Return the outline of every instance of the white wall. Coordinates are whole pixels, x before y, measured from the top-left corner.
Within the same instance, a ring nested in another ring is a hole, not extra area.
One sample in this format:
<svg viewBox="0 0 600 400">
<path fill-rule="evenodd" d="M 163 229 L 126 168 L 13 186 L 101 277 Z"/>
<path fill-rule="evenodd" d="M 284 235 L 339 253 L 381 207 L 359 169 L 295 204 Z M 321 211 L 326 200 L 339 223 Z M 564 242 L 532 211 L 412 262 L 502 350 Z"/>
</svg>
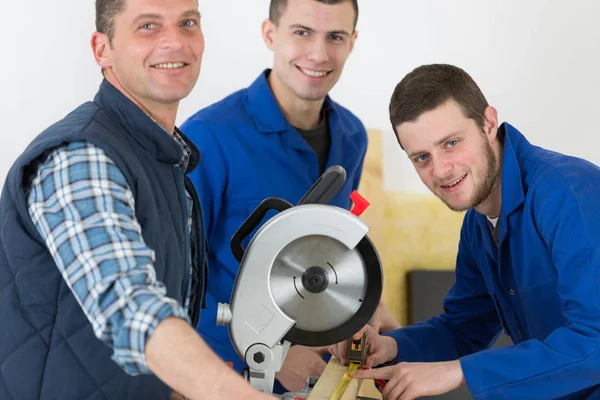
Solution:
<svg viewBox="0 0 600 400">
<path fill-rule="evenodd" d="M 532 142 L 549 148 L 583 157 L 600 164 L 600 133 L 596 123 L 600 110 L 597 94 L 600 90 L 600 28 L 596 23 L 600 10 L 600 0 L 426 0 L 410 1 L 388 0 L 361 0 L 360 4 L 359 39 L 342 78 L 332 93 L 333 97 L 359 115 L 368 127 L 386 130 L 385 183 L 389 189 L 423 191 L 423 187 L 395 142 L 388 122 L 387 105 L 394 87 L 404 75 L 418 65 L 436 62 L 454 63 L 466 69 L 481 86 L 489 102 L 497 107 L 502 120 L 508 120 L 522 130 Z M 68 0 L 54 1 L 20 0 L 8 2 L 2 6 L 3 22 L 0 27 L 3 46 L 0 52 L 0 116 L 4 126 L 0 135 L 0 185 L 13 161 L 32 138 L 47 126 L 93 96 L 101 79 L 100 72 L 94 63 L 88 42 L 94 27 L 94 2 L 90 0 Z M 265 49 L 260 36 L 260 24 L 267 14 L 269 0 L 199 0 L 207 46 L 200 80 L 190 97 L 182 102 L 178 120 L 179 124 L 193 112 L 252 82 L 261 70 L 271 64 L 271 54 Z"/>
</svg>

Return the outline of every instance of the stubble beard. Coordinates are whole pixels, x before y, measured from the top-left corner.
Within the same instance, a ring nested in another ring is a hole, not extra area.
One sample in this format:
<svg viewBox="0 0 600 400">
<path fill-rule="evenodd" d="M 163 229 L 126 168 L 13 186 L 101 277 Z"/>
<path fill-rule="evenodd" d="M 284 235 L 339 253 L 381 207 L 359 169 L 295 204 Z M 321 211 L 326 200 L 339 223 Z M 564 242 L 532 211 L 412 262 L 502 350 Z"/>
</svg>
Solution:
<svg viewBox="0 0 600 400">
<path fill-rule="evenodd" d="M 478 206 L 492 196 L 497 191 L 499 178 L 498 171 L 498 161 L 496 156 L 493 151 L 489 143 L 486 139 L 484 142 L 484 150 L 486 158 L 486 170 L 483 179 L 480 183 L 474 182 L 475 185 L 474 192 L 468 204 L 464 205 L 452 205 L 442 197 L 438 196 L 451 210 L 458 212 L 462 212 Z"/>
</svg>

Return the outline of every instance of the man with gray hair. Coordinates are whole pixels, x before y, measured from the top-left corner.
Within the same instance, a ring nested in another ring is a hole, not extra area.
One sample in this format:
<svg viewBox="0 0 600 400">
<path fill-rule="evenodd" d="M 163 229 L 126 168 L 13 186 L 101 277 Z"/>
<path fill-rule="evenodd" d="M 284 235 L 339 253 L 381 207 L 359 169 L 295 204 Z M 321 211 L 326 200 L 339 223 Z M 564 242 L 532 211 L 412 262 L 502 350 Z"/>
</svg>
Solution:
<svg viewBox="0 0 600 400">
<path fill-rule="evenodd" d="M 7 177 L 0 201 L 0 369 L 0 398 L 4 400 L 53 399 L 169 399 L 174 389 L 189 399 L 266 399 L 270 397 L 253 389 L 214 354 L 194 330 L 204 301 L 207 272 L 202 214 L 196 191 L 186 174 L 198 165 L 199 151 L 174 124 L 180 100 L 190 93 L 199 75 L 204 45 L 197 0 L 96 0 L 97 28 L 90 43 L 97 63 L 102 68 L 104 79 L 93 101 L 85 103 L 35 138 L 13 165 Z"/>
</svg>

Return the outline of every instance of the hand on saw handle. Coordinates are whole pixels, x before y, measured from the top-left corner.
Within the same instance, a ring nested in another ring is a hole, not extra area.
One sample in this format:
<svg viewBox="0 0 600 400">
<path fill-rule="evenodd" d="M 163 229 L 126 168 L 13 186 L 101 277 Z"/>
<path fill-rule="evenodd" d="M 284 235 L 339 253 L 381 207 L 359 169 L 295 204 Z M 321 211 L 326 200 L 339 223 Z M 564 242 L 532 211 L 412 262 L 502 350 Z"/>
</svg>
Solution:
<svg viewBox="0 0 600 400">
<path fill-rule="evenodd" d="M 393 338 L 385 336 L 380 336 L 370 325 L 364 327 L 351 338 L 354 340 L 360 340 L 366 331 L 365 352 L 365 356 L 364 365 L 372 367 L 397 359 L 398 350 L 396 341 Z M 329 348 L 330 353 L 341 361 L 343 365 L 348 365 L 348 342 L 347 340 L 331 346 Z"/>
<path fill-rule="evenodd" d="M 366 326 L 353 336 L 353 339 L 359 340 L 364 332 L 371 333 L 371 336 L 375 336 L 372 333 L 379 334 L 402 328 L 401 324 L 392 316 L 382 300 L 379 303 L 375 312 Z M 348 346 L 347 340 L 336 345 L 330 346 L 330 352 L 339 359 L 345 366 L 348 362 L 347 358 Z M 369 358 L 365 359 L 365 365 L 375 366 L 388 361 L 383 361 L 379 362 L 379 356 L 375 354 L 375 358 Z M 390 341 L 389 345 L 393 347 L 395 344 L 395 340 L 393 344 Z M 367 338 L 368 343 L 373 341 L 369 338 Z"/>
<path fill-rule="evenodd" d="M 300 392 L 303 388 L 309 376 L 320 376 L 325 369 L 327 364 L 321 357 L 328 352 L 328 347 L 309 347 L 297 345 L 290 347 L 281 369 L 275 376 L 279 381 L 288 391 L 295 392 Z"/>
</svg>

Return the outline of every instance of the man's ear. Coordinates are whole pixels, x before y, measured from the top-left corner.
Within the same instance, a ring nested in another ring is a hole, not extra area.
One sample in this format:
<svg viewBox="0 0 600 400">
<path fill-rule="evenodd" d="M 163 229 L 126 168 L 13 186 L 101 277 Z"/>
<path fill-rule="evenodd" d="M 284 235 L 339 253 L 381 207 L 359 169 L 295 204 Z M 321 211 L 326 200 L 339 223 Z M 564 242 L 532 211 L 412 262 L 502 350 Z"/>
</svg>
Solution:
<svg viewBox="0 0 600 400">
<path fill-rule="evenodd" d="M 498 127 L 498 117 L 497 110 L 491 106 L 487 106 L 484 112 L 484 132 L 488 138 L 489 142 L 492 143 L 495 139 L 497 135 Z"/>
<path fill-rule="evenodd" d="M 266 19 L 262 24 L 262 33 L 263 39 L 268 48 L 272 51 L 274 50 L 274 46 L 275 38 L 274 38 L 277 27 L 270 19 Z"/>
<path fill-rule="evenodd" d="M 90 44 L 97 64 L 103 69 L 112 67 L 112 62 L 110 56 L 110 42 L 108 37 L 106 34 L 98 32 L 94 32 L 91 37 Z"/>
</svg>

